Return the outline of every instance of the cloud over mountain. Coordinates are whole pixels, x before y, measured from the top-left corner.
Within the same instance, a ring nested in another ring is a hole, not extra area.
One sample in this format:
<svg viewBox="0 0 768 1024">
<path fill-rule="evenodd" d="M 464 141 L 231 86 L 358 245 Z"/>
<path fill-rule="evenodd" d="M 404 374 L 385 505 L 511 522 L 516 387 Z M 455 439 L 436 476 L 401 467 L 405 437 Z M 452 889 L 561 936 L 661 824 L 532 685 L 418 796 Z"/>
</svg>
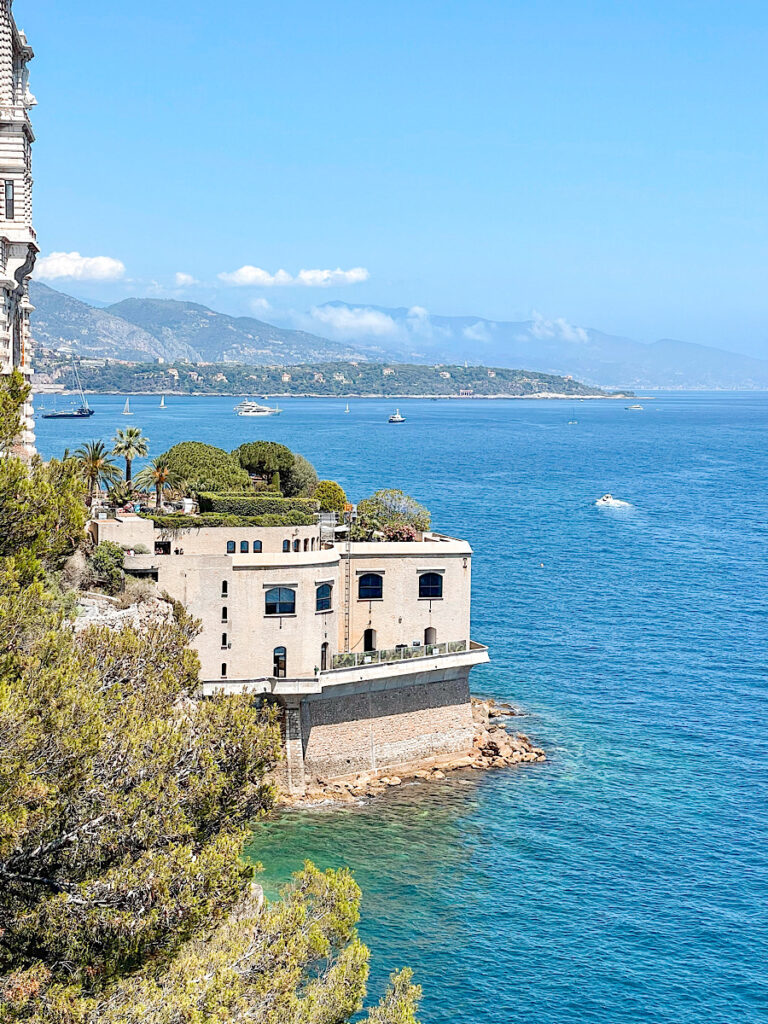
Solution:
<svg viewBox="0 0 768 1024">
<path fill-rule="evenodd" d="M 37 261 L 34 275 L 39 279 L 44 280 L 71 279 L 76 280 L 109 281 L 119 280 L 125 276 L 126 266 L 119 260 L 108 256 L 86 257 L 73 250 L 73 252 L 53 252 Z"/>
<path fill-rule="evenodd" d="M 365 282 L 370 277 L 369 272 L 364 267 L 356 267 L 348 270 L 336 269 L 302 269 L 295 276 L 282 269 L 277 270 L 274 274 L 253 265 L 245 265 L 234 271 L 218 273 L 219 279 L 229 285 L 240 286 L 272 287 L 279 286 L 327 287 L 348 285 Z"/>
</svg>

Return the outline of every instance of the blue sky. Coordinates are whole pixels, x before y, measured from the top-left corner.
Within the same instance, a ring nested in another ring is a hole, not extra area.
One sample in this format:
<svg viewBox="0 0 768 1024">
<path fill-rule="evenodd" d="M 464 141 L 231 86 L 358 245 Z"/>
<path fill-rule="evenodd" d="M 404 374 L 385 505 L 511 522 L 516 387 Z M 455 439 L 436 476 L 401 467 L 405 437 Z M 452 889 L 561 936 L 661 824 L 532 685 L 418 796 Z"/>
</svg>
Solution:
<svg viewBox="0 0 768 1024">
<path fill-rule="evenodd" d="M 331 299 L 504 319 L 542 315 L 646 340 L 674 336 L 768 357 L 768 72 L 768 7 L 758 2 L 597 2 L 593 0 L 452 0 L 276 2 L 135 0 L 130 5 L 91 0 L 15 0 L 15 15 L 34 47 L 36 223 L 43 254 L 75 252 L 86 258 L 46 261 L 51 283 L 66 292 L 103 301 L 138 293 L 187 298 L 284 322 Z M 177 273 L 200 282 L 177 287 Z M 337 276 L 298 273 L 341 269 Z M 290 283 L 269 280 L 283 269 Z"/>
</svg>

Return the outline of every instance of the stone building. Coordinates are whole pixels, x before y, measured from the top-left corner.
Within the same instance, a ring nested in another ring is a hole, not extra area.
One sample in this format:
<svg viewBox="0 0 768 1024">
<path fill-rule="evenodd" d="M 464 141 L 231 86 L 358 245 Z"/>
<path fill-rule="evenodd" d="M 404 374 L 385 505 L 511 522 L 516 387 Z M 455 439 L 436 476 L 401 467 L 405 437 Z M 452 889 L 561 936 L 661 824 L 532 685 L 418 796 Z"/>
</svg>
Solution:
<svg viewBox="0 0 768 1024">
<path fill-rule="evenodd" d="M 31 149 L 34 138 L 28 111 L 36 102 L 29 90 L 27 65 L 34 55 L 24 35 L 17 27 L 12 13 L 12 0 L 0 0 L 0 189 L 0 288 L 2 292 L 2 312 L 0 316 L 0 373 L 7 375 L 16 367 L 29 379 L 32 373 L 32 346 L 29 327 L 29 315 L 32 309 L 28 295 L 28 283 L 38 251 L 35 232 L 32 226 L 32 196 Z M 34 452 L 35 434 L 31 400 L 23 409 L 22 432 L 18 440 L 18 454 L 30 455 Z"/>
<path fill-rule="evenodd" d="M 159 589 L 181 601 L 203 626 L 196 643 L 200 658 L 203 695 L 248 691 L 277 701 L 284 710 L 286 755 L 284 785 L 300 794 L 310 776 L 337 777 L 406 764 L 471 748 L 473 732 L 468 680 L 471 667 L 488 660 L 487 648 L 470 640 L 471 547 L 464 541 L 429 532 L 410 542 L 348 543 L 339 533 L 320 525 L 291 527 L 201 527 L 166 533 L 138 515 L 121 515 L 91 522 L 94 541 L 110 540 L 127 549 L 126 572 L 156 580 Z"/>
</svg>

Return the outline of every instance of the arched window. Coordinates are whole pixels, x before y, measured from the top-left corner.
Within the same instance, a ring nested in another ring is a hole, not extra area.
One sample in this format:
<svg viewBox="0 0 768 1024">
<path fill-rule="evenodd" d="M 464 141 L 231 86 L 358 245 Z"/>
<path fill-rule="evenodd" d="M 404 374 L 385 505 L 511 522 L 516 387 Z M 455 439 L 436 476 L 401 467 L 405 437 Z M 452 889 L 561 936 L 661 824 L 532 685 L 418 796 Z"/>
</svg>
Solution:
<svg viewBox="0 0 768 1024">
<path fill-rule="evenodd" d="M 228 553 L 235 553 L 236 547 L 235 541 L 231 540 L 227 542 L 226 549 Z"/>
<path fill-rule="evenodd" d="M 433 645 L 437 643 L 437 630 L 433 627 L 429 627 L 425 629 L 424 640 L 425 646 L 429 646 Z"/>
<path fill-rule="evenodd" d="M 262 543 L 259 539 L 253 542 L 253 553 L 262 553 Z"/>
<path fill-rule="evenodd" d="M 221 636 L 221 647 L 223 648 L 227 648 L 228 641 L 228 637 L 227 633 L 222 633 Z"/>
<path fill-rule="evenodd" d="M 222 608 L 221 619 L 222 622 L 227 622 L 228 620 L 228 610 L 227 606 L 223 606 Z"/>
<path fill-rule="evenodd" d="M 221 585 L 221 593 L 222 597 L 226 597 L 228 594 L 228 581 L 224 580 Z"/>
<path fill-rule="evenodd" d="M 323 672 L 328 670 L 329 652 L 329 646 L 328 642 L 324 642 L 321 646 L 321 663 L 320 667 Z"/>
<path fill-rule="evenodd" d="M 240 553 L 248 553 L 249 549 L 249 544 L 247 540 L 241 540 L 240 545 Z"/>
<path fill-rule="evenodd" d="M 296 552 L 300 552 L 301 542 L 299 539 L 295 539 L 293 543 L 293 551 Z"/>
<path fill-rule="evenodd" d="M 268 590 L 265 595 L 265 613 L 268 615 L 286 615 L 295 613 L 295 592 L 292 588 L 276 587 Z"/>
<path fill-rule="evenodd" d="M 311 538 L 311 550 L 314 551 L 315 549 L 315 538 Z"/>
<path fill-rule="evenodd" d="M 419 598 L 441 598 L 443 594 L 443 579 L 442 575 L 435 573 L 424 573 L 419 576 Z"/>
<path fill-rule="evenodd" d="M 331 610 L 332 587 L 328 584 L 322 584 L 316 588 L 316 611 L 327 611 Z"/>
<path fill-rule="evenodd" d="M 309 550 L 309 538 L 305 538 L 303 544 L 303 549 L 305 552 Z"/>
<path fill-rule="evenodd" d="M 376 649 L 376 631 L 371 628 L 365 629 L 363 644 L 364 652 L 374 652 Z"/>
<path fill-rule="evenodd" d="M 286 678 L 286 673 L 287 662 L 286 653 L 286 648 L 281 646 L 274 649 L 273 654 L 273 676 L 277 678 Z"/>
<path fill-rule="evenodd" d="M 283 552 L 289 552 L 290 550 L 290 542 L 287 538 L 283 542 L 282 548 Z"/>
<path fill-rule="evenodd" d="M 360 576 L 359 581 L 359 599 L 382 599 L 383 589 L 383 576 L 373 573 L 367 573 Z"/>
<path fill-rule="evenodd" d="M 225 678 L 227 675 L 227 665 L 226 663 L 222 663 L 221 668 L 221 676 Z"/>
</svg>

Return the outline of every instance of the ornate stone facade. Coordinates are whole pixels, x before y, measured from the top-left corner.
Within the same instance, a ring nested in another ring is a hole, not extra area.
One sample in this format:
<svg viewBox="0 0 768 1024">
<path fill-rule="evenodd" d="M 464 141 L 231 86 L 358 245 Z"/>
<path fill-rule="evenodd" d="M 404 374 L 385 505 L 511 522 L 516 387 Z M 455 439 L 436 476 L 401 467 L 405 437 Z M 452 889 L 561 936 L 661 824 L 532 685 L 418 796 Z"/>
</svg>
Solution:
<svg viewBox="0 0 768 1024">
<path fill-rule="evenodd" d="M 0 373 L 8 375 L 17 367 L 28 381 L 32 374 L 32 344 L 28 317 L 33 308 L 29 302 L 28 283 L 38 251 L 35 232 L 32 226 L 32 195 L 31 150 L 34 137 L 28 110 L 37 103 L 29 90 L 28 63 L 34 55 L 23 33 L 17 28 L 12 11 L 13 0 L 0 0 L 0 288 L 2 292 L 2 309 L 0 313 Z M 32 401 L 24 407 L 22 432 L 18 440 L 18 453 L 28 456 L 34 453 L 35 438 Z"/>
</svg>

